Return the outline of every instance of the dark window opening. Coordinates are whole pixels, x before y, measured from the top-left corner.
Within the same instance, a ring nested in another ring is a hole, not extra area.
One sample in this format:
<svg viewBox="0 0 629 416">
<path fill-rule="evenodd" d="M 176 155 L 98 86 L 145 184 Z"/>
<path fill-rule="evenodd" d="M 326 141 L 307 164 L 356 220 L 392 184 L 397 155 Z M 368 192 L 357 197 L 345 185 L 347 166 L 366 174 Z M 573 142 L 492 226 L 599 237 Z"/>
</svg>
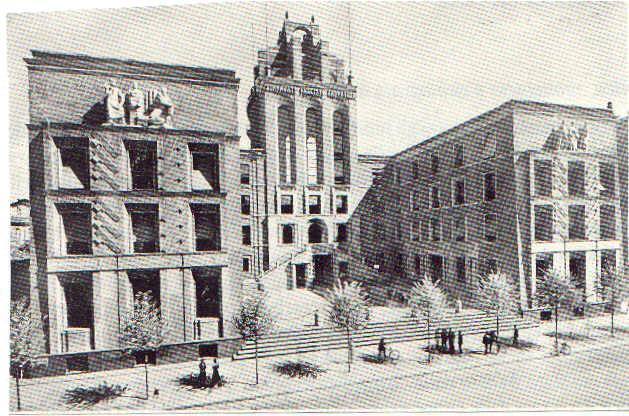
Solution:
<svg viewBox="0 0 629 416">
<path fill-rule="evenodd" d="M 431 159 L 431 171 L 433 175 L 438 173 L 439 171 L 439 158 L 438 154 L 432 154 Z"/>
<path fill-rule="evenodd" d="M 71 255 L 92 254 L 92 230 L 90 204 L 58 204 L 57 207 L 61 218 L 63 230 L 63 236 L 62 240 L 65 244 L 61 243 L 65 248 L 65 254 L 62 247 L 62 254 Z"/>
<path fill-rule="evenodd" d="M 248 164 L 241 164 L 240 167 L 240 183 L 246 185 L 250 184 L 250 169 Z"/>
<path fill-rule="evenodd" d="M 553 215 L 554 211 L 552 205 L 535 205 L 535 233 L 534 237 L 535 241 L 552 241 L 553 227 Z"/>
<path fill-rule="evenodd" d="M 220 218 L 220 207 L 215 204 L 191 204 L 191 210 L 193 214 L 195 234 L 195 251 L 219 251 L 221 247 Z"/>
<path fill-rule="evenodd" d="M 485 214 L 485 237 L 486 241 L 491 242 L 496 241 L 497 233 L 496 235 L 497 229 L 497 218 L 496 214 Z"/>
<path fill-rule="evenodd" d="M 279 227 L 281 227 L 281 243 L 284 244 L 293 244 L 294 242 L 294 225 L 290 224 L 283 224 Z"/>
<path fill-rule="evenodd" d="M 463 145 L 459 144 L 455 144 L 454 147 L 455 156 L 454 159 L 454 166 L 458 168 L 463 166 L 464 164 L 464 150 Z"/>
<path fill-rule="evenodd" d="M 600 173 L 600 183 L 601 185 L 600 196 L 606 198 L 615 198 L 615 166 L 610 163 L 601 162 L 599 166 Z"/>
<path fill-rule="evenodd" d="M 249 272 L 250 270 L 250 258 L 248 257 L 243 257 L 242 260 L 242 271 L 245 272 Z"/>
<path fill-rule="evenodd" d="M 208 190 L 219 191 L 219 153 L 217 145 L 200 144 L 192 143 L 188 145 L 191 151 L 192 161 L 192 171 L 191 186 L 193 190 Z"/>
<path fill-rule="evenodd" d="M 60 165 L 59 174 L 59 189 L 90 189 L 90 179 L 89 152 L 87 140 L 79 139 L 59 139 L 57 143 L 59 154 Z"/>
<path fill-rule="evenodd" d="M 575 288 L 580 291 L 584 295 L 585 293 L 585 285 L 586 263 L 586 259 L 585 252 L 570 252 L 569 260 L 570 278 Z"/>
<path fill-rule="evenodd" d="M 574 197 L 583 197 L 585 194 L 585 166 L 584 162 L 578 161 L 568 161 L 568 186 L 569 196 Z"/>
<path fill-rule="evenodd" d="M 241 214 L 246 215 L 250 215 L 250 204 L 251 200 L 249 195 L 241 195 Z"/>
<path fill-rule="evenodd" d="M 156 190 L 157 186 L 156 167 L 157 154 L 156 153 L 156 142 L 138 141 L 136 142 L 128 142 L 128 148 L 131 176 L 131 186 L 133 190 Z"/>
<path fill-rule="evenodd" d="M 485 173 L 484 180 L 484 201 L 491 201 L 495 200 L 496 196 L 496 176 L 495 172 Z"/>
<path fill-rule="evenodd" d="M 348 199 L 347 195 L 337 195 L 336 198 L 336 213 L 339 214 L 347 214 L 348 212 Z"/>
<path fill-rule="evenodd" d="M 570 205 L 569 208 L 569 240 L 585 240 L 585 205 Z"/>
<path fill-rule="evenodd" d="M 144 293 L 148 294 L 156 307 L 160 309 L 161 301 L 160 277 L 159 270 L 128 270 L 127 274 L 132 287 L 134 300 L 138 293 Z"/>
<path fill-rule="evenodd" d="M 150 253 L 159 251 L 159 234 L 158 211 L 158 206 L 153 204 L 128 204 L 127 207 L 131 221 L 132 233 L 132 244 L 134 253 Z"/>
<path fill-rule="evenodd" d="M 281 213 L 284 214 L 293 214 L 293 196 L 291 195 L 282 195 L 281 198 Z"/>
<path fill-rule="evenodd" d="M 604 240 L 612 240 L 616 239 L 616 214 L 614 205 L 600 205 L 600 238 Z"/>
<path fill-rule="evenodd" d="M 466 280 L 466 261 L 465 257 L 457 257 L 456 260 L 456 272 L 457 280 L 460 282 L 465 282 Z"/>
<path fill-rule="evenodd" d="M 311 223 L 308 229 L 308 243 L 318 243 L 327 242 L 327 232 L 324 222 L 316 221 Z"/>
<path fill-rule="evenodd" d="M 339 242 L 346 242 L 348 239 L 348 229 L 347 224 L 337 224 L 337 237 L 336 241 Z"/>
<path fill-rule="evenodd" d="M 250 225 L 243 225 L 242 228 L 242 244 L 247 246 L 251 245 L 251 229 Z"/>
<path fill-rule="evenodd" d="M 552 161 L 548 159 L 540 159 L 534 161 L 534 171 L 535 195 L 539 197 L 550 197 L 552 193 L 552 182 L 553 178 L 552 171 Z"/>
<path fill-rule="evenodd" d="M 548 275 L 552 271 L 553 267 L 553 255 L 545 253 L 543 254 L 537 254 L 536 259 L 536 277 L 539 279 L 544 277 Z"/>
<path fill-rule="evenodd" d="M 432 218 L 431 219 L 431 237 L 432 241 L 441 241 L 441 221 L 439 217 L 434 217 Z"/>
<path fill-rule="evenodd" d="M 193 273 L 195 282 L 196 296 L 196 318 L 216 318 L 220 317 L 221 303 L 221 271 L 211 268 L 194 268 Z"/>
<path fill-rule="evenodd" d="M 435 186 L 434 185 L 431 189 L 432 201 L 432 208 L 439 208 L 441 207 L 440 203 L 439 194 L 439 188 Z"/>
<path fill-rule="evenodd" d="M 462 242 L 466 240 L 466 221 L 464 216 L 454 216 L 453 220 L 454 226 L 454 237 L 455 241 Z"/>
<path fill-rule="evenodd" d="M 461 205 L 465 204 L 465 183 L 464 179 L 460 179 L 455 181 L 455 204 L 457 205 Z"/>
<path fill-rule="evenodd" d="M 321 214 L 321 197 L 318 195 L 309 195 L 308 198 L 308 210 L 309 214 Z"/>
</svg>

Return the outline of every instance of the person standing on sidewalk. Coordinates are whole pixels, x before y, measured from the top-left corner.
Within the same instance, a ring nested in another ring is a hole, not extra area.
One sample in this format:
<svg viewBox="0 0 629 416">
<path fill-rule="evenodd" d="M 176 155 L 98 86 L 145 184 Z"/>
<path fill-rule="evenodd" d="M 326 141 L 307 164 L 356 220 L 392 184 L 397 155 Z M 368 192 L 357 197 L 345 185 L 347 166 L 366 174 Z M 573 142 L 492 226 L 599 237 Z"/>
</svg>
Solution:
<svg viewBox="0 0 629 416">
<path fill-rule="evenodd" d="M 519 331 L 516 325 L 514 325 L 513 338 L 513 344 L 514 346 L 518 346 L 519 342 Z"/>
<path fill-rule="evenodd" d="M 441 352 L 445 353 L 447 350 L 447 344 L 448 336 L 445 328 L 441 330 Z"/>
<path fill-rule="evenodd" d="M 484 347 L 484 354 L 487 354 L 489 349 L 490 337 L 488 332 L 484 332 L 486 333 L 483 336 L 482 340 Z"/>
<path fill-rule="evenodd" d="M 381 338 L 378 347 L 378 360 L 383 363 L 386 358 L 386 347 L 384 338 Z"/>
<path fill-rule="evenodd" d="M 463 337 L 462 332 L 460 329 L 458 332 L 458 340 L 459 354 L 462 354 L 463 352 L 462 345 L 463 347 Z"/>
<path fill-rule="evenodd" d="M 216 358 L 214 358 L 212 368 L 212 376 L 210 382 L 210 387 L 221 386 L 222 384 L 222 379 L 219 373 L 219 365 Z"/>
<path fill-rule="evenodd" d="M 206 363 L 205 363 L 204 359 L 201 359 L 199 365 L 199 370 L 198 383 L 200 387 L 206 387 L 207 383 Z"/>
<path fill-rule="evenodd" d="M 448 333 L 449 349 L 449 353 L 453 355 L 454 353 L 455 355 L 455 336 L 454 331 L 450 328 Z"/>
</svg>

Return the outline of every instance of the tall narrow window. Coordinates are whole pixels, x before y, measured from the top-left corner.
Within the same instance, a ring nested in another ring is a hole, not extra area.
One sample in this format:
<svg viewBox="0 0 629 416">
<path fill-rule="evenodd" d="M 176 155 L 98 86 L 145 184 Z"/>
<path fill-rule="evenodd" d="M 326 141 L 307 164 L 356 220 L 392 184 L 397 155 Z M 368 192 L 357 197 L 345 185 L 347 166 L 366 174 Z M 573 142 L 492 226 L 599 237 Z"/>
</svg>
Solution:
<svg viewBox="0 0 629 416">
<path fill-rule="evenodd" d="M 433 153 L 431 156 L 431 171 L 433 175 L 437 174 L 439 171 L 440 165 L 439 156 L 437 153 Z"/>
<path fill-rule="evenodd" d="M 348 212 L 348 199 L 347 195 L 336 195 L 336 213 L 339 214 L 347 214 Z"/>
<path fill-rule="evenodd" d="M 600 196 L 604 198 L 613 198 L 615 195 L 615 168 L 612 163 L 600 162 L 599 166 L 600 184 L 601 185 L 600 192 Z"/>
<path fill-rule="evenodd" d="M 413 218 L 411 225 L 412 229 L 411 230 L 411 237 L 412 241 L 420 241 L 421 227 L 420 219 L 416 218 Z"/>
<path fill-rule="evenodd" d="M 600 238 L 604 240 L 612 240 L 616 239 L 616 217 L 615 206 L 606 204 L 600 206 Z"/>
<path fill-rule="evenodd" d="M 497 218 L 496 214 L 485 214 L 485 241 L 492 242 L 496 241 L 497 223 Z"/>
<path fill-rule="evenodd" d="M 221 249 L 220 216 L 220 209 L 219 205 L 213 204 L 192 204 L 191 209 L 194 219 L 195 241 L 195 251 L 217 251 Z"/>
<path fill-rule="evenodd" d="M 317 162 L 317 145 L 315 137 L 309 137 L 306 144 L 307 156 L 307 180 L 309 184 L 317 184 L 318 177 Z"/>
<path fill-rule="evenodd" d="M 292 105 L 283 105 L 278 108 L 278 137 L 279 173 L 279 183 L 288 184 L 294 183 L 295 176 L 294 167 L 294 153 L 295 149 L 294 136 L 294 110 Z"/>
<path fill-rule="evenodd" d="M 306 110 L 306 132 L 307 172 L 307 178 L 308 184 L 315 184 L 322 183 L 322 169 L 323 165 L 322 144 L 322 129 L 321 110 L 317 107 L 311 107 Z"/>
<path fill-rule="evenodd" d="M 132 248 L 134 253 L 150 253 L 159 251 L 159 233 L 158 204 L 128 204 L 127 208 L 131 222 L 132 240 Z"/>
<path fill-rule="evenodd" d="M 431 240 L 434 241 L 441 241 L 441 219 L 437 216 L 431 218 Z"/>
<path fill-rule="evenodd" d="M 291 195 L 281 195 L 281 205 L 280 210 L 281 214 L 293 214 L 293 196 Z"/>
<path fill-rule="evenodd" d="M 456 271 L 457 281 L 462 282 L 462 283 L 466 281 L 466 258 L 464 257 L 457 257 L 456 260 Z"/>
<path fill-rule="evenodd" d="M 244 215 L 250 215 L 250 208 L 251 210 L 250 203 L 250 195 L 241 195 L 241 213 Z"/>
<path fill-rule="evenodd" d="M 484 199 L 487 203 L 496 199 L 496 176 L 495 172 L 489 172 L 484 175 Z"/>
<path fill-rule="evenodd" d="M 455 200 L 454 201 L 455 205 L 461 205 L 465 204 L 465 182 L 464 178 L 460 178 L 460 179 L 455 180 L 454 185 Z"/>
<path fill-rule="evenodd" d="M 454 215 L 453 220 L 453 226 L 454 230 L 453 235 L 454 240 L 457 241 L 462 242 L 466 240 L 466 219 L 464 215 Z"/>
<path fill-rule="evenodd" d="M 346 110 L 338 110 L 334 112 L 333 120 L 334 126 L 334 161 L 335 183 L 338 184 L 349 184 L 349 132 L 348 119 Z"/>
<path fill-rule="evenodd" d="M 280 231 L 281 235 L 280 238 L 280 242 L 283 244 L 293 244 L 294 242 L 294 225 L 292 224 L 281 224 L 280 227 Z"/>
<path fill-rule="evenodd" d="M 240 183 L 246 185 L 250 184 L 250 172 L 249 165 L 247 164 L 241 164 L 240 167 L 240 174 L 241 172 L 240 179 Z"/>
<path fill-rule="evenodd" d="M 585 205 L 570 205 L 569 208 L 569 240 L 585 240 Z"/>
<path fill-rule="evenodd" d="M 251 229 L 250 225 L 242 225 L 242 244 L 247 246 L 251 245 Z"/>
<path fill-rule="evenodd" d="M 193 190 L 208 190 L 219 191 L 219 179 L 218 146 L 198 143 L 190 143 L 189 147 L 192 159 L 191 186 Z"/>
<path fill-rule="evenodd" d="M 534 221 L 535 226 L 534 227 L 535 233 L 534 237 L 535 241 L 552 241 L 553 227 L 553 214 L 554 210 L 552 205 L 536 205 L 534 211 L 535 216 Z"/>
<path fill-rule="evenodd" d="M 89 169 L 89 159 L 88 140 L 81 138 L 61 138 L 55 140 L 58 149 L 60 166 L 59 171 L 59 189 L 89 189 Z"/>
<path fill-rule="evenodd" d="M 439 208 L 441 207 L 440 203 L 439 192 L 439 188 L 436 186 L 432 186 L 431 189 L 431 207 L 434 208 Z"/>
<path fill-rule="evenodd" d="M 155 142 L 141 141 L 128 142 L 128 148 L 131 183 L 132 190 L 157 190 L 156 164 L 157 158 Z"/>
<path fill-rule="evenodd" d="M 346 242 L 348 239 L 348 228 L 347 224 L 343 223 L 338 223 L 340 224 L 336 224 L 336 242 Z"/>
<path fill-rule="evenodd" d="M 580 161 L 568 161 L 568 188 L 569 196 L 574 197 L 583 197 L 585 194 L 585 166 L 584 162 Z"/>
<path fill-rule="evenodd" d="M 57 209 L 61 219 L 61 234 L 60 239 L 62 247 L 60 251 L 62 255 L 69 255 L 92 254 L 92 230 L 90 204 L 57 204 Z"/>
<path fill-rule="evenodd" d="M 534 161 L 534 170 L 535 196 L 540 197 L 550 197 L 552 193 L 552 161 L 549 159 L 539 159 Z"/>
<path fill-rule="evenodd" d="M 289 135 L 285 139 L 286 143 L 285 144 L 285 162 L 286 160 L 285 182 L 288 184 L 292 183 L 292 161 L 291 140 Z"/>
<path fill-rule="evenodd" d="M 464 164 L 464 148 L 462 144 L 456 143 L 453 145 L 454 155 L 454 166 L 457 168 L 462 167 Z"/>
</svg>

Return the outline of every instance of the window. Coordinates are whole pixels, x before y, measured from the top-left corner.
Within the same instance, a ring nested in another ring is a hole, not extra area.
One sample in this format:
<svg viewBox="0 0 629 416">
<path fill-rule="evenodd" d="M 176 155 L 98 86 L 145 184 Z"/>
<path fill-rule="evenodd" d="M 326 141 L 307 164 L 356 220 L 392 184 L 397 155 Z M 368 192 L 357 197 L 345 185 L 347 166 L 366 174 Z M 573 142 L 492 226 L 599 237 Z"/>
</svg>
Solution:
<svg viewBox="0 0 629 416">
<path fill-rule="evenodd" d="M 242 260 L 242 271 L 245 272 L 249 272 L 250 270 L 250 258 L 248 257 L 243 257 Z"/>
<path fill-rule="evenodd" d="M 461 178 L 454 181 L 454 191 L 455 199 L 454 201 L 455 205 L 461 205 L 465 204 L 465 182 L 464 178 Z"/>
<path fill-rule="evenodd" d="M 568 161 L 568 188 L 569 196 L 574 197 L 583 197 L 585 193 L 585 167 L 584 162 L 580 161 Z"/>
<path fill-rule="evenodd" d="M 496 259 L 487 259 L 486 262 L 485 267 L 487 275 L 488 274 L 494 274 L 498 272 L 498 268 L 497 261 Z"/>
<path fill-rule="evenodd" d="M 483 139 L 483 146 L 482 150 L 483 154 L 483 158 L 486 159 L 494 157 L 496 153 L 497 135 L 496 130 L 492 128 L 488 131 L 480 133 Z"/>
<path fill-rule="evenodd" d="M 128 204 L 127 209 L 131 220 L 132 242 L 133 253 L 151 253 L 159 251 L 159 233 L 158 210 L 158 205 L 154 204 Z"/>
<path fill-rule="evenodd" d="M 128 149 L 131 179 L 131 189 L 136 190 L 157 190 L 156 163 L 157 156 L 156 153 L 156 143 L 145 141 L 135 141 L 133 142 L 128 142 Z"/>
<path fill-rule="evenodd" d="M 534 237 L 535 241 L 552 241 L 553 227 L 553 216 L 554 210 L 552 205 L 536 205 L 534 209 L 535 221 L 534 231 L 535 233 Z"/>
<path fill-rule="evenodd" d="M 250 225 L 242 225 L 242 244 L 247 246 L 251 245 L 251 229 Z"/>
<path fill-rule="evenodd" d="M 92 254 L 92 234 L 91 213 L 89 204 L 58 204 L 57 209 L 62 223 L 60 228 L 61 234 L 61 255 L 71 255 Z"/>
<path fill-rule="evenodd" d="M 420 240 L 421 228 L 421 223 L 419 219 L 418 218 L 414 218 L 411 224 L 412 229 L 411 230 L 411 239 L 414 241 L 418 241 Z"/>
<path fill-rule="evenodd" d="M 416 180 L 418 180 L 420 175 L 420 170 L 419 161 L 413 161 L 412 164 L 413 179 Z"/>
<path fill-rule="evenodd" d="M 348 199 L 347 195 L 336 195 L 336 213 L 339 214 L 347 214 L 348 210 Z"/>
<path fill-rule="evenodd" d="M 281 195 L 281 214 L 293 214 L 293 196 L 291 195 Z"/>
<path fill-rule="evenodd" d="M 601 273 L 604 274 L 615 271 L 616 269 L 616 250 L 601 250 Z"/>
<path fill-rule="evenodd" d="M 569 208 L 569 240 L 585 240 L 585 205 L 570 205 Z"/>
<path fill-rule="evenodd" d="M 308 213 L 311 214 L 321 214 L 321 196 L 317 195 L 309 195 L 308 198 Z"/>
<path fill-rule="evenodd" d="M 485 241 L 492 242 L 496 241 L 496 234 L 497 218 L 497 214 L 485 214 Z"/>
<path fill-rule="evenodd" d="M 437 153 L 433 153 L 431 156 L 431 171 L 433 175 L 437 174 L 439 171 L 439 166 L 440 162 L 439 160 L 439 156 Z"/>
<path fill-rule="evenodd" d="M 553 267 L 553 257 L 552 253 L 541 253 L 536 255 L 536 278 L 540 278 L 547 275 L 552 271 Z"/>
<path fill-rule="evenodd" d="M 59 189 L 89 189 L 90 184 L 88 143 L 87 139 L 62 138 L 55 140 L 58 148 L 59 160 L 60 167 L 59 170 Z"/>
<path fill-rule="evenodd" d="M 489 172 L 484 175 L 484 200 L 488 202 L 495 200 L 496 196 L 496 176 L 495 172 Z"/>
<path fill-rule="evenodd" d="M 415 275 L 419 277 L 422 277 L 423 265 L 424 261 L 424 257 L 420 255 L 415 255 L 414 258 L 414 263 Z"/>
<path fill-rule="evenodd" d="M 192 159 L 191 186 L 193 190 L 208 190 L 219 191 L 219 174 L 218 151 L 217 145 L 212 145 L 196 143 L 190 143 L 189 147 Z"/>
<path fill-rule="evenodd" d="M 340 224 L 336 224 L 336 241 L 340 243 L 341 242 L 346 242 L 348 239 L 348 228 L 347 224 L 343 223 L 338 223 Z"/>
<path fill-rule="evenodd" d="M 250 184 L 250 169 L 248 164 L 241 164 L 240 167 L 240 183 L 246 185 Z"/>
<path fill-rule="evenodd" d="M 196 318 L 215 318 L 221 316 L 221 274 L 220 269 L 201 267 L 192 269 L 192 274 L 195 282 L 196 300 Z M 201 332 L 200 326 L 198 331 Z"/>
<path fill-rule="evenodd" d="M 280 227 L 280 240 L 281 244 L 293 244 L 294 242 L 294 225 L 292 224 L 281 224 Z"/>
<path fill-rule="evenodd" d="M 584 294 L 585 286 L 586 264 L 586 253 L 582 251 L 575 252 L 569 252 L 569 269 L 570 279 L 577 290 Z"/>
<path fill-rule="evenodd" d="M 612 163 L 600 162 L 599 166 L 600 184 L 601 185 L 600 196 L 604 198 L 615 198 L 615 167 Z"/>
<path fill-rule="evenodd" d="M 614 205 L 600 205 L 600 238 L 604 240 L 612 240 L 616 239 L 616 214 Z"/>
<path fill-rule="evenodd" d="M 441 221 L 439 217 L 432 217 L 431 220 L 431 240 L 434 241 L 441 241 Z"/>
<path fill-rule="evenodd" d="M 550 197 L 552 193 L 552 182 L 553 178 L 552 171 L 552 161 L 549 159 L 539 159 L 534 161 L 534 170 L 535 196 L 542 197 Z"/>
<path fill-rule="evenodd" d="M 195 251 L 219 251 L 221 248 L 220 223 L 220 207 L 216 204 L 191 204 L 191 210 L 193 214 L 195 237 Z"/>
<path fill-rule="evenodd" d="M 455 241 L 461 242 L 466 240 L 466 217 L 463 215 L 455 215 L 453 218 L 453 226 L 454 230 L 453 237 Z"/>
<path fill-rule="evenodd" d="M 306 142 L 307 160 L 307 184 L 318 184 L 317 145 L 315 137 L 308 137 Z"/>
<path fill-rule="evenodd" d="M 462 167 L 464 164 L 464 148 L 462 144 L 455 143 L 453 146 L 454 154 L 454 165 L 457 169 L 458 168 Z"/>
<path fill-rule="evenodd" d="M 349 130 L 347 112 L 340 110 L 334 112 L 333 118 L 334 130 L 334 162 L 335 184 L 347 184 L 349 181 Z"/>
<path fill-rule="evenodd" d="M 250 195 L 241 195 L 241 213 L 244 215 L 250 215 Z"/>
<path fill-rule="evenodd" d="M 431 222 L 428 220 L 426 220 L 421 223 L 422 229 L 421 236 L 421 240 L 426 241 L 427 241 L 431 238 L 430 236 L 430 232 Z"/>
<path fill-rule="evenodd" d="M 456 260 L 456 273 L 457 281 L 461 282 L 465 282 L 466 280 L 466 258 L 464 257 L 457 257 Z"/>
<path fill-rule="evenodd" d="M 439 208 L 441 207 L 440 203 L 439 194 L 439 188 L 436 186 L 432 186 L 431 189 L 431 207 L 434 208 Z"/>
<path fill-rule="evenodd" d="M 416 190 L 412 192 L 412 209 L 416 211 L 420 209 L 421 201 L 421 193 L 417 190 Z"/>
</svg>

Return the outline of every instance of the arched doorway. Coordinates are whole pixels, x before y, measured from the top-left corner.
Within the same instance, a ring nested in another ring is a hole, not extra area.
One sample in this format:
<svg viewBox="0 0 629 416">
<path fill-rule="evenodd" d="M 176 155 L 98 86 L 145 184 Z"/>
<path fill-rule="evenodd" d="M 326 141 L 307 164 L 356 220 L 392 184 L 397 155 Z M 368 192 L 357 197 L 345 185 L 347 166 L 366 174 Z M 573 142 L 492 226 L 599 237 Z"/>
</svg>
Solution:
<svg viewBox="0 0 629 416">
<path fill-rule="evenodd" d="M 315 243 L 327 243 L 328 241 L 327 228 L 325 224 L 322 220 L 314 219 L 316 220 L 311 220 L 310 224 L 308 228 L 308 242 L 312 244 Z"/>
</svg>

